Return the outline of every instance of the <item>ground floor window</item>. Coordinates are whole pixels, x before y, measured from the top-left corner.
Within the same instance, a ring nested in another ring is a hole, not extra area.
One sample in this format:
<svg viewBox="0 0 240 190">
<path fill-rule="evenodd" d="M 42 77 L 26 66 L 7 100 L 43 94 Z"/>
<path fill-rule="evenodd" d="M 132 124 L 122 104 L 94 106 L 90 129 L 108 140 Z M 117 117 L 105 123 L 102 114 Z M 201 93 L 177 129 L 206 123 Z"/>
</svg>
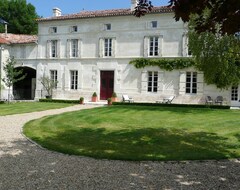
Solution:
<svg viewBox="0 0 240 190">
<path fill-rule="evenodd" d="M 56 90 L 57 86 L 57 70 L 50 70 L 50 77 L 51 79 L 54 84 L 54 87 Z"/>
<path fill-rule="evenodd" d="M 197 72 L 187 72 L 186 75 L 186 93 L 189 94 L 196 94 L 197 92 Z"/>
<path fill-rule="evenodd" d="M 70 73 L 71 81 L 70 79 L 71 85 L 71 89 L 75 89 L 74 90 L 78 89 L 78 71 L 74 70 L 70 71 Z"/>
<path fill-rule="evenodd" d="M 148 72 L 148 92 L 157 92 L 158 84 L 158 72 L 154 72 L 150 71 L 152 72 Z"/>
<path fill-rule="evenodd" d="M 238 101 L 238 87 L 236 86 L 234 87 L 232 87 L 231 94 L 231 100 L 234 101 Z"/>
</svg>

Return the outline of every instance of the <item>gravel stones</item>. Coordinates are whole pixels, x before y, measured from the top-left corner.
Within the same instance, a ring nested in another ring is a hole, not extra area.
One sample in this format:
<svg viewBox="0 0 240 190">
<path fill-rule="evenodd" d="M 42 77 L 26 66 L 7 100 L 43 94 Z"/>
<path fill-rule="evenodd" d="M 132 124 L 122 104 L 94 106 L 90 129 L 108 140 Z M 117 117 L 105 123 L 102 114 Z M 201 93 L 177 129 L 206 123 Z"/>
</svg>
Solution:
<svg viewBox="0 0 240 190">
<path fill-rule="evenodd" d="M 78 156 L 72 156 L 43 149 L 29 141 L 21 134 L 22 127 L 27 121 L 48 115 L 83 109 L 87 109 L 97 107 L 93 105 L 77 105 L 75 106 L 53 110 L 15 115 L 3 116 L 0 117 L 0 190 L 10 190 L 51 189 L 73 190 L 75 189 L 88 190 L 113 190 L 117 189 L 121 190 L 162 189 L 168 190 L 183 189 L 227 189 L 236 190 L 240 189 L 240 159 L 230 160 L 224 160 L 173 162 L 152 162 L 150 161 L 136 162 L 109 160 L 100 160 Z"/>
</svg>

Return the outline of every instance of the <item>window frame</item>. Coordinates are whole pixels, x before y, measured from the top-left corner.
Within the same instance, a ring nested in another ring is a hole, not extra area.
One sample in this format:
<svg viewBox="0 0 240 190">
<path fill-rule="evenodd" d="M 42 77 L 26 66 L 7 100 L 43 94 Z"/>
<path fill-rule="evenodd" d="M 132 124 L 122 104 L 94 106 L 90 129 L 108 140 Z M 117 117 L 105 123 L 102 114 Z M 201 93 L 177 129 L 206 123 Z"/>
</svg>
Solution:
<svg viewBox="0 0 240 190">
<path fill-rule="evenodd" d="M 113 38 L 104 38 L 104 57 L 113 57 Z"/>
<path fill-rule="evenodd" d="M 148 56 L 151 57 L 158 57 L 159 55 L 159 37 L 157 36 L 150 36 L 149 38 L 149 42 L 148 46 L 149 44 L 148 52 Z"/>
<path fill-rule="evenodd" d="M 58 56 L 58 40 L 51 40 L 51 55 L 50 53 L 51 57 L 52 58 L 57 58 Z"/>
<path fill-rule="evenodd" d="M 104 27 L 105 31 L 110 31 L 112 28 L 111 23 L 107 23 L 103 25 L 105 26 Z"/>
<path fill-rule="evenodd" d="M 73 90 L 77 90 L 78 88 L 78 70 L 71 70 L 70 73 L 70 89 Z"/>
<path fill-rule="evenodd" d="M 57 85 L 58 79 L 57 81 L 58 74 L 57 70 L 50 70 L 50 79 L 54 82 L 55 86 L 54 85 L 53 89 L 57 89 Z"/>
<path fill-rule="evenodd" d="M 72 26 L 71 27 L 71 32 L 74 32 L 72 33 L 77 32 L 78 32 L 78 26 L 76 25 Z"/>
<path fill-rule="evenodd" d="M 197 77 L 198 73 L 196 72 L 186 72 L 186 78 L 185 93 L 188 94 L 197 94 L 198 82 Z"/>
<path fill-rule="evenodd" d="M 71 39 L 71 49 L 70 54 L 71 56 L 69 57 L 76 58 L 80 56 L 78 56 L 79 46 L 79 40 L 77 39 Z"/>
<path fill-rule="evenodd" d="M 152 29 L 157 28 L 158 28 L 158 22 L 156 21 L 151 21 L 151 28 L 154 28 Z"/>
<path fill-rule="evenodd" d="M 49 32 L 52 33 L 57 33 L 57 27 L 55 26 L 51 27 L 50 26 Z"/>
<path fill-rule="evenodd" d="M 238 91 L 238 86 L 232 86 L 231 91 L 231 101 L 238 101 L 238 94 L 239 96 Z"/>
<path fill-rule="evenodd" d="M 147 92 L 153 93 L 157 93 L 158 91 L 158 72 L 156 71 L 148 71 L 148 79 L 147 88 Z"/>
</svg>

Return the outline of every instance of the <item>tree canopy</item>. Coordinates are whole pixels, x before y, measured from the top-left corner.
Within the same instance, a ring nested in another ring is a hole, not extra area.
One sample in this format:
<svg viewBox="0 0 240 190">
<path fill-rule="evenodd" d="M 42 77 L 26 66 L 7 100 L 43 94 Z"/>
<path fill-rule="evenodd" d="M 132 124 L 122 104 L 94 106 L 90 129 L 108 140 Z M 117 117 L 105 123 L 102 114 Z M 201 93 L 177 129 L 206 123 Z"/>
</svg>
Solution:
<svg viewBox="0 0 240 190">
<path fill-rule="evenodd" d="M 215 33 L 210 32 L 206 32 L 198 33 L 192 30 L 189 34 L 189 47 L 195 59 L 197 69 L 204 72 L 204 81 L 208 84 L 213 84 L 217 86 L 217 88 L 223 89 L 227 89 L 232 86 L 238 85 L 240 82 L 240 45 L 239 40 L 236 36 L 232 35 L 222 35 Z"/>
<path fill-rule="evenodd" d="M 215 25 L 218 24 L 220 27 L 220 32 L 223 34 L 235 34 L 236 32 L 240 32 L 240 0 L 169 0 L 169 5 L 174 10 L 176 22 L 181 19 L 185 22 L 189 21 L 192 14 L 199 15 L 195 19 L 196 25 L 195 30 L 200 33 L 206 31 L 215 33 L 216 29 Z M 134 15 L 138 17 L 145 15 L 149 11 L 151 11 L 152 6 L 151 1 L 145 0 L 140 0 L 135 8 Z M 205 14 L 207 10 L 208 14 Z"/>
<path fill-rule="evenodd" d="M 35 7 L 31 4 L 26 2 L 26 0 L 1 0 L 0 3 L 0 18 L 7 22 L 8 24 L 8 31 L 9 33 L 20 34 L 37 34 L 37 24 L 36 19 L 39 17 L 36 12 Z M 0 24 L 0 32 L 4 32 L 4 24 Z"/>
</svg>

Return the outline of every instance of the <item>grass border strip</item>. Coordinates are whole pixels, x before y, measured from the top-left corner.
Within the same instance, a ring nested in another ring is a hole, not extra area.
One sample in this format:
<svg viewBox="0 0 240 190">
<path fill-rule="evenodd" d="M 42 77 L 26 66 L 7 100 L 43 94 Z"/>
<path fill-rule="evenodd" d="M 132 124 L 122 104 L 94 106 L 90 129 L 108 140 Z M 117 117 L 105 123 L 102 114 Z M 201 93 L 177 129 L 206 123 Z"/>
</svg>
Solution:
<svg viewBox="0 0 240 190">
<path fill-rule="evenodd" d="M 230 109 L 230 106 L 224 105 L 212 105 L 196 104 L 171 104 L 155 103 L 137 103 L 133 102 L 135 103 L 118 102 L 113 102 L 113 105 L 121 105 L 138 106 L 151 106 L 168 107 L 181 107 L 198 108 L 202 108 L 219 109 Z"/>
<path fill-rule="evenodd" d="M 39 102 L 43 102 L 58 103 L 66 103 L 79 104 L 79 100 L 71 100 L 57 99 L 39 99 Z"/>
</svg>

